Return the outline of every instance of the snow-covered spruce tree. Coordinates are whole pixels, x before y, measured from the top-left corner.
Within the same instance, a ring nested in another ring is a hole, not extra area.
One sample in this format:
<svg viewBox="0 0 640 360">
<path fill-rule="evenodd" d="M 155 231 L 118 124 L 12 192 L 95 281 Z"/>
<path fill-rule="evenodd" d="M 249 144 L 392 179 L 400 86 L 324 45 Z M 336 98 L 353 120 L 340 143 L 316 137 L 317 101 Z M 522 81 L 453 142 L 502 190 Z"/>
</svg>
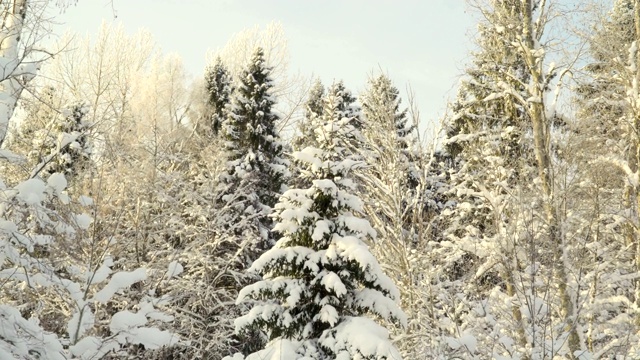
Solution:
<svg viewBox="0 0 640 360">
<path fill-rule="evenodd" d="M 580 128 L 582 132 L 587 131 L 594 137 L 599 138 L 593 140 L 593 147 L 604 137 L 611 138 L 618 137 L 624 139 L 629 131 L 625 114 L 628 110 L 628 104 L 625 100 L 626 96 L 626 84 L 630 79 L 625 79 L 629 73 L 623 69 L 628 65 L 631 45 L 636 40 L 634 20 L 634 0 L 616 0 L 611 11 L 602 23 L 594 25 L 595 30 L 588 40 L 591 61 L 585 68 L 587 72 L 587 78 L 577 86 L 577 99 L 579 107 Z M 613 146 L 601 143 L 598 149 L 598 153 L 616 152 L 621 145 Z"/>
<path fill-rule="evenodd" d="M 590 62 L 585 68 L 586 74 L 578 85 L 575 99 L 578 106 L 578 129 L 584 145 L 590 149 L 589 154 L 598 153 L 602 161 L 592 162 L 591 166 L 597 168 L 594 172 L 615 171 L 619 165 L 626 164 L 631 167 L 635 156 L 635 148 L 633 144 L 637 137 L 633 136 L 633 112 L 626 94 L 632 84 L 634 75 L 628 68 L 633 43 L 636 39 L 634 20 L 634 0 L 617 0 L 610 11 L 601 23 L 594 25 L 592 36 L 588 39 Z M 601 185 L 619 189 L 626 187 L 626 195 L 620 195 L 621 199 L 626 196 L 627 208 L 634 208 L 635 198 L 631 183 L 624 181 L 624 170 L 617 169 L 619 179 L 626 183 L 610 182 Z M 631 229 L 627 227 L 627 236 L 633 236 Z M 583 161 L 593 161 L 592 155 Z M 608 167 L 605 171 L 602 166 Z"/>
<path fill-rule="evenodd" d="M 16 162 L 6 161 L 1 164 L 3 181 L 9 185 L 22 181 L 50 150 L 36 145 L 42 142 L 42 138 L 50 137 L 53 144 L 57 135 L 53 129 L 63 107 L 58 91 L 53 86 L 45 86 L 41 89 L 34 88 L 32 96 L 25 96 L 21 101 L 21 107 L 24 112 L 24 118 L 18 123 L 11 123 L 5 144 L 5 148 L 9 149 L 16 154 L 20 155 L 25 161 Z M 48 133 L 51 135 L 42 136 Z"/>
<path fill-rule="evenodd" d="M 90 130 L 91 124 L 85 119 L 90 107 L 84 102 L 77 102 L 63 108 L 53 122 L 51 129 L 43 129 L 35 132 L 33 142 L 33 149 L 38 153 L 30 152 L 29 157 L 37 156 L 34 163 L 43 163 L 43 169 L 47 174 L 63 173 L 68 180 L 74 180 L 76 176 L 89 169 L 93 148 L 90 138 Z"/>
<path fill-rule="evenodd" d="M 307 119 L 319 118 L 323 112 L 324 96 L 325 90 L 321 80 L 317 78 L 309 92 L 305 106 L 304 112 L 306 120 Z M 313 131 L 300 131 L 309 134 L 313 134 Z"/>
<path fill-rule="evenodd" d="M 272 111 L 275 100 L 271 93 L 273 86 L 273 80 L 270 75 L 270 69 L 264 58 L 264 53 L 261 48 L 257 48 L 239 79 L 231 108 L 230 121 L 235 122 L 238 133 L 239 147 L 254 154 L 255 159 L 248 159 L 256 164 L 256 169 L 263 173 L 262 178 L 264 189 L 260 196 L 265 205 L 272 206 L 277 202 L 278 194 L 280 193 L 284 175 L 280 166 L 282 162 L 282 146 L 275 128 L 280 117 Z M 267 189 L 271 189 L 272 193 L 268 193 Z"/>
<path fill-rule="evenodd" d="M 232 84 L 232 78 L 221 58 L 217 57 L 213 65 L 209 67 L 205 70 L 205 86 L 207 97 L 207 102 L 209 113 L 207 117 L 208 122 L 204 126 L 215 135 L 218 135 L 222 124 L 228 116 L 228 107 L 231 101 L 231 95 L 233 91 Z"/>
<path fill-rule="evenodd" d="M 398 90 L 392 83 L 388 76 L 382 74 L 369 80 L 368 88 L 360 97 L 360 103 L 362 104 L 363 132 L 367 138 L 367 146 L 372 146 L 380 151 L 384 145 L 386 151 L 393 144 L 380 144 L 386 135 L 396 138 L 395 149 L 399 150 L 400 161 L 406 163 L 406 172 L 408 187 L 415 188 L 417 184 L 419 170 L 415 161 L 418 156 L 416 146 L 417 138 L 415 132 L 418 128 L 411 123 L 407 115 L 408 109 L 400 109 L 401 103 Z M 390 134 L 383 135 L 375 132 L 383 129 Z M 377 135 L 381 139 L 376 139 Z"/>
<path fill-rule="evenodd" d="M 348 174 L 364 164 L 352 157 L 346 147 L 349 136 L 356 131 L 350 124 L 351 118 L 341 118 L 338 98 L 329 94 L 325 102 L 321 126 L 315 129 L 316 138 L 320 148 L 308 147 L 293 156 L 304 165 L 303 175 L 313 182 L 309 189 L 292 189 L 287 191 L 276 206 L 275 218 L 277 223 L 274 229 L 283 235 L 276 245 L 253 263 L 251 270 L 262 275 L 263 280 L 244 288 L 238 297 L 239 302 L 254 300 L 255 305 L 249 313 L 235 320 L 239 332 L 255 329 L 263 329 L 270 341 L 265 349 L 248 355 L 247 359 L 398 359 L 400 355 L 390 341 L 386 330 L 367 316 L 372 315 L 404 325 L 407 320 L 398 306 L 399 294 L 392 280 L 385 275 L 365 244 L 367 240 L 376 236 L 368 221 L 357 216 L 362 212 L 362 202 L 353 194 L 354 184 Z"/>
<path fill-rule="evenodd" d="M 342 80 L 333 83 L 327 90 L 327 95 L 331 95 L 335 97 L 337 102 L 336 108 L 339 115 L 350 119 L 350 123 L 355 129 L 360 130 L 362 127 L 361 110 L 357 103 L 356 104 L 357 98 L 352 93 L 352 92 L 345 87 L 344 82 Z"/>
<path fill-rule="evenodd" d="M 422 178 L 418 159 L 422 150 L 418 144 L 415 128 L 407 116 L 407 109 L 400 109 L 401 101 L 398 91 L 387 76 L 381 75 L 370 79 L 367 89 L 360 97 L 362 107 L 363 159 L 367 166 L 356 172 L 361 191 L 365 212 L 377 233 L 377 241 L 373 251 L 383 267 L 398 284 L 400 290 L 402 306 L 411 321 L 404 337 L 409 340 L 399 342 L 399 348 L 404 358 L 418 358 L 424 343 L 423 328 L 431 326 L 425 321 L 426 310 L 422 307 L 426 302 L 418 301 L 420 280 L 423 276 L 424 268 L 420 268 L 423 264 L 414 258 L 422 258 L 429 237 L 417 236 L 427 221 L 423 216 L 424 199 L 417 193 L 425 190 L 418 186 Z M 429 201 L 438 201 L 435 194 Z"/>
<path fill-rule="evenodd" d="M 351 124 L 354 128 L 359 130 L 361 127 L 361 110 L 356 101 L 357 100 L 350 90 L 346 89 L 343 80 L 335 81 L 327 88 L 324 87 L 320 79 L 316 79 L 309 91 L 304 108 L 304 118 L 298 127 L 299 133 L 296 139 L 294 139 L 294 149 L 302 149 L 308 146 L 317 146 L 316 139 L 313 132 L 323 112 L 324 103 L 327 96 L 333 96 L 337 104 L 336 110 L 340 117 L 345 117 L 351 119 Z"/>
<path fill-rule="evenodd" d="M 304 117 L 298 125 L 298 133 L 292 143 L 293 149 L 297 151 L 305 148 L 308 146 L 316 146 L 314 133 L 313 130 L 318 124 L 317 123 L 322 114 L 323 108 L 323 102 L 325 90 L 323 85 L 320 79 L 316 79 L 308 93 L 304 108 Z"/>
<path fill-rule="evenodd" d="M 255 256 L 270 246 L 268 233 L 272 226 L 268 214 L 282 192 L 288 174 L 287 161 L 282 158 L 282 145 L 276 132 L 276 123 L 279 117 L 271 111 L 275 100 L 271 95 L 270 91 L 273 86 L 269 68 L 265 62 L 262 49 L 258 48 L 238 81 L 238 85 L 234 94 L 230 113 L 223 126 L 225 145 L 228 156 L 228 171 L 221 177 L 220 202 L 223 207 L 229 205 L 235 208 L 236 220 L 224 219 L 218 222 L 223 228 L 235 227 L 235 231 L 245 232 L 248 227 L 237 224 L 240 220 L 256 222 L 254 226 L 264 240 L 260 241 L 254 238 L 257 253 L 250 256 Z M 239 186 L 245 189 L 241 194 L 236 191 Z M 244 183 L 252 183 L 248 188 Z M 248 192 L 245 190 L 254 188 Z"/>
<path fill-rule="evenodd" d="M 399 144 L 399 149 L 405 149 L 409 148 L 410 142 L 409 135 L 415 130 L 415 126 L 409 122 L 407 115 L 407 109 L 400 109 L 401 103 L 398 90 L 387 75 L 382 74 L 369 79 L 367 90 L 360 96 L 360 102 L 362 105 L 362 112 L 365 117 L 368 126 L 379 123 L 388 123 L 392 121 Z"/>
<path fill-rule="evenodd" d="M 299 151 L 309 146 L 317 147 L 316 137 L 315 139 L 314 129 L 321 125 L 320 121 L 323 110 L 323 104 L 325 96 L 325 88 L 319 79 L 316 80 L 309 91 L 304 107 L 304 117 L 297 125 L 298 131 L 292 141 L 292 151 Z M 310 186 L 310 183 L 305 181 L 300 175 L 301 168 L 294 162 L 291 162 L 289 168 L 291 176 L 289 186 L 298 188 Z"/>
<path fill-rule="evenodd" d="M 25 176 L 24 169 L 30 170 L 35 168 L 36 172 L 48 175 L 58 172 L 64 174 L 68 181 L 76 183 L 76 175 L 89 171 L 93 149 L 91 138 L 91 125 L 86 118 L 90 107 L 85 101 L 71 101 L 65 105 L 61 104 L 62 100 L 58 91 L 51 87 L 45 87 L 36 98 L 30 98 L 26 105 L 26 116 L 17 127 L 11 127 L 8 139 L 8 143 L 12 150 L 23 156 L 27 159 L 27 165 L 22 167 L 21 171 L 14 169 L 19 175 Z M 6 174 L 10 177 L 18 174 Z"/>
<path fill-rule="evenodd" d="M 452 107 L 453 116 L 447 123 L 447 137 L 444 142 L 446 150 L 454 160 L 455 168 L 451 176 L 452 189 L 448 195 L 457 205 L 442 214 L 447 228 L 442 239 L 434 239 L 432 256 L 434 261 L 433 279 L 438 279 L 441 287 L 433 316 L 441 323 L 451 318 L 451 323 L 443 329 L 443 333 L 452 339 L 485 336 L 479 332 L 483 325 L 474 323 L 474 307 L 495 289 L 506 297 L 515 297 L 517 289 L 512 277 L 517 270 L 512 267 L 513 232 L 517 232 L 514 218 L 501 216 L 514 201 L 507 196 L 521 179 L 532 174 L 522 156 L 530 145 L 522 136 L 529 129 L 524 108 L 511 96 L 503 94 L 502 81 L 524 95 L 527 76 L 523 57 L 510 45 L 517 35 L 507 30 L 519 21 L 520 3 L 491 1 L 493 9 L 484 12 L 489 21 L 479 25 L 479 51 L 474 54 L 473 64 L 460 84 L 459 95 Z M 500 330 L 524 351 L 527 341 L 521 321 L 522 315 L 519 306 L 513 306 L 512 310 L 503 314 L 507 324 L 501 324 Z M 446 337 L 443 345 L 433 344 L 432 353 L 451 352 L 451 356 L 458 354 L 492 353 L 492 341 L 491 329 L 487 336 L 479 342 L 481 347 L 448 346 Z"/>
<path fill-rule="evenodd" d="M 276 123 L 279 118 L 272 110 L 275 100 L 271 94 L 273 83 L 270 77 L 270 69 L 265 62 L 262 49 L 258 48 L 237 82 L 228 116 L 222 125 L 221 131 L 226 160 L 226 170 L 219 176 L 211 222 L 211 227 L 213 232 L 216 256 L 229 261 L 228 266 L 219 270 L 222 279 L 213 279 L 220 286 L 224 286 L 235 295 L 248 282 L 255 280 L 254 275 L 248 275 L 243 273 L 257 257 L 273 245 L 275 239 L 270 231 L 273 226 L 272 219 L 268 216 L 284 188 L 284 184 L 288 177 L 288 162 L 282 158 L 282 145 L 276 132 Z M 240 341 L 234 337 L 229 325 L 244 307 L 226 302 L 218 312 L 232 344 L 224 353 L 218 354 L 223 356 L 238 350 L 249 352 L 261 346 L 261 339 L 257 334 L 246 341 Z"/>
</svg>

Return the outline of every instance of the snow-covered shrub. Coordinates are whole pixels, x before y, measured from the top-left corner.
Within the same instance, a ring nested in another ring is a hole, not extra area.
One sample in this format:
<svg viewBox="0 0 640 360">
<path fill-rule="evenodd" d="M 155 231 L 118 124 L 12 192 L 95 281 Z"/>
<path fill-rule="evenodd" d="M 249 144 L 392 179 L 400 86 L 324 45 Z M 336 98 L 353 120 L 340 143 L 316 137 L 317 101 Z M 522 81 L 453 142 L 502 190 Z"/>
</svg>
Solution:
<svg viewBox="0 0 640 360">
<path fill-rule="evenodd" d="M 147 278 L 147 271 L 142 268 L 131 271 L 114 271 L 114 262 L 108 254 L 108 247 L 87 237 L 93 218 L 84 212 L 63 213 L 62 209 L 71 205 L 72 201 L 65 191 L 67 182 L 63 174 L 54 173 L 45 181 L 36 177 L 27 180 L 10 189 L 0 182 L 0 280 L 3 286 L 0 295 L 2 314 L 0 318 L 0 349 L 7 354 L 21 358 L 71 359 L 97 359 L 109 354 L 117 354 L 124 345 L 137 344 L 151 349 L 176 343 L 179 339 L 169 332 L 156 329 L 153 323 L 172 321 L 170 317 L 154 308 L 167 302 L 168 298 L 156 298 L 150 293 L 135 304 L 136 312 L 125 310 L 106 317 L 102 314 L 104 306 L 118 293 Z M 56 323 L 40 323 L 40 316 L 47 319 L 52 313 Z M 100 332 L 99 321 L 106 321 L 107 333 Z M 85 205 L 92 203 L 88 197 L 82 197 L 79 202 Z"/>
</svg>

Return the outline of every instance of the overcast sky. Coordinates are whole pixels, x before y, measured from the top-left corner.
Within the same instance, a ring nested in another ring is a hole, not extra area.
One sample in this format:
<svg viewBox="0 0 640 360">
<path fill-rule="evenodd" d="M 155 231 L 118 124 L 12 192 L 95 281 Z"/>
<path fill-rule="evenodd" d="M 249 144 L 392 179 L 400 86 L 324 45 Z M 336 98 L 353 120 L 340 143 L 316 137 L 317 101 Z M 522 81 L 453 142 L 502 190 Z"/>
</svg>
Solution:
<svg viewBox="0 0 640 360">
<path fill-rule="evenodd" d="M 113 0 L 113 4 L 107 0 L 80 0 L 78 5 L 70 8 L 59 19 L 70 28 L 81 33 L 97 33 L 102 20 L 120 22 L 132 33 L 141 28 L 149 29 L 164 52 L 178 53 L 192 76 L 201 76 L 205 65 L 207 51 L 221 48 L 235 34 L 244 29 L 277 21 L 282 24 L 288 39 L 291 56 L 291 68 L 306 74 L 316 74 L 328 85 L 335 79 L 344 79 L 346 86 L 356 92 L 362 90 L 371 71 L 381 69 L 388 73 L 402 91 L 411 83 L 425 124 L 438 119 L 444 111 L 447 99 L 455 96 L 455 86 L 467 60 L 470 47 L 469 33 L 475 26 L 463 0 L 405 0 L 399 1 L 335 0 L 313 1 L 287 0 Z"/>
</svg>

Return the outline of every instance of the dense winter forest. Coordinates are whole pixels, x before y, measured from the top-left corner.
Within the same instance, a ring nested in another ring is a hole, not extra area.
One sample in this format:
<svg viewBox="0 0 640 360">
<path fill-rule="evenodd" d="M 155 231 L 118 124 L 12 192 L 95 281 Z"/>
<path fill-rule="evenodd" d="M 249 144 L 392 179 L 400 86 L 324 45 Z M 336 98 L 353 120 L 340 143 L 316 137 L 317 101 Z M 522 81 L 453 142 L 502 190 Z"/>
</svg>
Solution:
<svg viewBox="0 0 640 360">
<path fill-rule="evenodd" d="M 640 359 L 640 13 L 640 0 L 614 0 L 603 10 L 584 2 L 568 4 L 559 0 L 470 0 L 478 19 L 476 45 L 438 136 L 427 143 L 418 128 L 423 123 L 414 109 L 419 98 L 403 100 L 389 74 L 374 73 L 358 95 L 339 79 L 331 84 L 288 71 L 282 44 L 287 40 L 277 24 L 236 37 L 210 61 L 201 78 L 189 82 L 179 58 L 162 54 L 148 32 L 129 34 L 119 27 L 104 25 L 97 36 L 60 35 L 55 44 L 43 42 L 54 13 L 74 4 L 64 1 L 0 0 L 0 200 L 0 359 L 390 359 Z"/>
</svg>

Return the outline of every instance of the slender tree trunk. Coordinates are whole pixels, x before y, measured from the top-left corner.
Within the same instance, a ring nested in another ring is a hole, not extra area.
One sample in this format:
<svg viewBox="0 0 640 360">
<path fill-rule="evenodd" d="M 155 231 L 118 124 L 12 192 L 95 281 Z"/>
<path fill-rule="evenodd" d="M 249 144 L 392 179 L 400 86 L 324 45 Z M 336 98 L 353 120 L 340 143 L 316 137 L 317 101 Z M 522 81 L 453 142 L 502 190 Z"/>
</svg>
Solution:
<svg viewBox="0 0 640 360">
<path fill-rule="evenodd" d="M 23 88 L 24 84 L 18 81 L 16 71 L 21 62 L 18 48 L 26 14 L 27 4 L 27 0 L 13 0 L 11 3 L 6 5 L 2 14 L 2 23 L 0 29 L 0 58 L 3 59 L 3 67 L 0 71 L 0 95 L 3 99 L 0 103 L 0 146 L 2 145 L 8 131 L 9 121 L 13 114 L 14 110 Z"/>
<path fill-rule="evenodd" d="M 631 59 L 634 63 L 632 67 L 635 71 L 632 93 L 634 97 L 632 101 L 633 107 L 633 125 L 631 137 L 632 143 L 630 147 L 629 166 L 630 170 L 638 177 L 639 176 L 638 165 L 640 162 L 640 106 L 640 92 L 638 88 L 640 81 L 640 51 L 638 48 L 640 36 L 640 0 L 635 0 L 634 5 L 635 45 L 635 54 L 630 54 L 636 58 Z M 640 242 L 638 238 L 637 228 L 640 217 L 638 210 L 640 207 L 640 191 L 637 181 L 628 190 L 628 196 L 630 204 L 634 223 L 630 227 L 628 233 L 630 245 L 633 245 L 634 251 L 635 270 L 640 272 Z M 640 280 L 635 280 L 635 303 L 640 306 Z M 640 317 L 638 317 L 635 322 L 640 325 Z"/>
<path fill-rule="evenodd" d="M 517 325 L 517 330 L 518 340 L 520 344 L 523 348 L 526 348 L 528 343 L 526 335 L 524 328 L 523 317 L 520 308 L 517 304 L 511 306 L 512 315 Z M 516 289 L 512 271 L 506 270 L 503 278 L 505 281 L 507 295 L 512 299 L 516 294 Z M 526 360 L 530 359 L 529 355 L 523 354 L 522 360 Z"/>
<path fill-rule="evenodd" d="M 532 124 L 536 159 L 539 179 L 542 187 L 545 213 L 548 226 L 549 238 L 553 254 L 553 267 L 558 287 L 561 306 L 562 315 L 566 324 L 566 329 L 569 333 L 568 345 L 571 359 L 575 358 L 574 353 L 580 349 L 580 339 L 575 325 L 574 308 L 567 286 L 568 278 L 564 263 L 564 241 L 560 227 L 560 218 L 554 203 L 554 192 L 552 180 L 552 169 L 550 157 L 549 138 L 549 131 L 550 125 L 545 115 L 544 98 L 544 81 L 541 69 L 542 61 L 534 56 L 535 46 L 533 30 L 532 0 L 522 0 L 524 15 L 523 33 L 524 47 L 524 54 L 531 76 L 530 90 L 532 97 L 528 105 L 528 109 Z"/>
</svg>

